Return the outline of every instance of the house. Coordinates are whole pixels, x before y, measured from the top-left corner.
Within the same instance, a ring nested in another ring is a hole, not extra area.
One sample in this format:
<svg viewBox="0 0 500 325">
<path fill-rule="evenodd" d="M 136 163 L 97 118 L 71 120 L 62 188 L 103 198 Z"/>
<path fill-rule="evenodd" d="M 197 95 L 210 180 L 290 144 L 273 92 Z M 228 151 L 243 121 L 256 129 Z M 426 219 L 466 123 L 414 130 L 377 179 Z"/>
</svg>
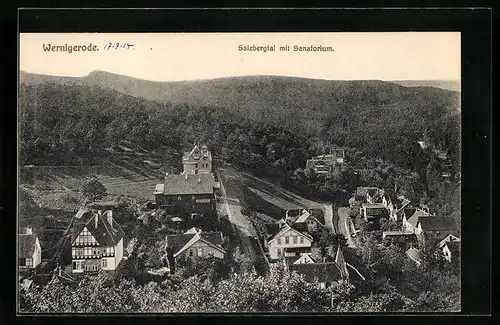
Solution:
<svg viewBox="0 0 500 325">
<path fill-rule="evenodd" d="M 460 258 L 460 241 L 449 241 L 444 243 L 441 247 L 443 256 L 448 262 L 451 262 L 455 260 L 455 259 L 459 260 Z"/>
<path fill-rule="evenodd" d="M 215 213 L 215 181 L 212 174 L 204 173 L 194 175 L 186 173 L 180 174 L 168 174 L 167 172 L 163 184 L 157 184 L 154 193 L 156 206 L 165 210 L 171 215 L 186 216 L 192 216 L 196 214 L 202 215 Z"/>
<path fill-rule="evenodd" d="M 413 261 L 418 265 L 416 266 L 420 266 L 421 262 L 420 256 L 420 252 L 418 249 L 411 247 L 413 248 L 409 248 L 406 252 L 407 257 Z"/>
<path fill-rule="evenodd" d="M 37 287 L 41 287 L 46 286 L 49 282 L 54 281 L 64 283 L 74 283 L 75 279 L 71 275 L 66 272 L 59 266 L 51 273 L 46 273 L 34 274 L 28 278 L 22 280 L 20 285 L 26 289 Z"/>
<path fill-rule="evenodd" d="M 296 212 L 297 210 L 286 210 L 286 216 L 285 220 L 289 221 L 290 223 L 294 225 L 294 228 L 300 231 L 306 231 L 310 233 L 315 230 L 319 227 L 325 227 L 323 214 L 315 210 L 303 209 L 298 209 L 298 213 Z"/>
<path fill-rule="evenodd" d="M 385 191 L 376 187 L 358 187 L 355 192 L 353 196 L 349 201 L 350 205 L 353 206 L 355 205 L 355 202 L 359 202 L 360 204 L 365 203 L 374 204 L 378 203 L 382 204 L 387 207 L 389 205 L 389 201 L 385 195 Z"/>
<path fill-rule="evenodd" d="M 399 196 L 396 200 L 392 201 L 389 205 L 391 219 L 397 222 L 401 222 L 403 221 L 403 217 L 404 209 L 410 207 L 411 201 L 407 199 L 403 196 Z"/>
<path fill-rule="evenodd" d="M 330 154 L 325 154 L 317 156 L 307 160 L 305 170 L 310 170 L 317 174 L 327 174 L 331 172 L 336 164 L 343 164 L 345 155 L 344 149 L 334 149 L 330 151 Z"/>
<path fill-rule="evenodd" d="M 420 235 L 420 231 L 417 229 L 418 225 L 418 221 L 420 217 L 423 217 L 430 216 L 430 213 L 426 211 L 422 210 L 418 208 L 404 208 L 403 211 L 403 223 L 402 228 L 407 232 L 411 232 Z"/>
<path fill-rule="evenodd" d="M 310 256 L 303 255 L 295 262 L 289 265 L 288 266 L 288 270 L 304 276 L 304 280 L 311 283 L 317 283 L 320 288 L 328 288 L 335 282 L 341 280 L 349 280 L 349 274 L 340 246 L 337 250 L 336 258 L 334 262 L 329 262 L 315 263 Z"/>
<path fill-rule="evenodd" d="M 299 253 L 305 252 L 309 252 L 313 241 L 313 238 L 308 234 L 301 232 L 298 230 L 285 223 L 278 230 L 276 234 L 270 236 L 268 240 L 267 246 L 269 250 L 269 256 L 271 260 L 276 260 L 282 257 L 285 257 L 285 249 L 288 249 L 287 253 L 291 253 L 290 249 L 302 249 Z M 293 251 L 297 255 L 295 256 L 300 256 L 297 251 Z"/>
<path fill-rule="evenodd" d="M 415 232 L 417 235 L 423 235 L 422 239 L 429 240 L 435 240 L 440 241 L 451 234 L 456 237 L 460 236 L 460 232 L 457 223 L 453 219 L 449 217 L 431 216 L 425 217 L 420 217 Z"/>
<path fill-rule="evenodd" d="M 19 255 L 18 259 L 19 263 L 19 270 L 33 270 L 40 264 L 41 260 L 41 247 L 39 239 L 37 235 L 33 233 L 32 228 L 33 227 L 29 226 L 24 229 L 23 233 L 19 234 Z"/>
<path fill-rule="evenodd" d="M 361 205 L 360 212 L 361 216 L 365 221 L 370 222 L 378 222 L 381 218 L 389 219 L 389 209 L 384 204 L 380 203 L 364 203 Z"/>
<path fill-rule="evenodd" d="M 385 242 L 398 245 L 403 249 L 406 250 L 411 247 L 418 246 L 418 239 L 416 235 L 412 232 L 400 231 L 384 231 L 382 234 L 382 238 Z"/>
<path fill-rule="evenodd" d="M 119 265 L 123 257 L 123 244 L 124 232 L 118 223 L 114 219 L 112 210 L 108 210 L 103 213 L 99 210 L 87 210 L 82 218 L 86 221 L 82 224 L 74 226 L 71 240 L 72 254 L 72 272 L 77 273 L 96 272 L 101 270 L 110 272 L 114 272 Z"/>
<path fill-rule="evenodd" d="M 167 253 L 167 259 L 171 273 L 175 273 L 176 264 L 180 263 L 181 265 L 189 259 L 204 257 L 215 257 L 221 259 L 226 255 L 226 251 L 223 247 L 223 237 L 222 232 L 203 232 L 197 228 L 191 228 L 183 234 L 171 235 L 167 235 L 165 248 Z"/>
<path fill-rule="evenodd" d="M 440 248 L 447 242 L 460 242 L 460 238 L 451 234 L 449 234 L 449 235 L 445 237 L 438 243 L 438 247 Z"/>
<path fill-rule="evenodd" d="M 185 174 L 189 175 L 204 174 L 211 174 L 212 170 L 212 157 L 211 153 L 205 145 L 200 148 L 196 146 L 190 151 L 184 152 L 182 159 L 183 168 Z"/>
</svg>

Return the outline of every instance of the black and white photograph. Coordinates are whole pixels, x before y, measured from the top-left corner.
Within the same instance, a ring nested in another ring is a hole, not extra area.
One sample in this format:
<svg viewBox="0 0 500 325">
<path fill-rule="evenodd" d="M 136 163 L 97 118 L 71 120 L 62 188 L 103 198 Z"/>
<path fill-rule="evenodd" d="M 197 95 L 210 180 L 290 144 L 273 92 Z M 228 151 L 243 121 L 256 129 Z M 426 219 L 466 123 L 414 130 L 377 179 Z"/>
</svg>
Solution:
<svg viewBox="0 0 500 325">
<path fill-rule="evenodd" d="M 461 312 L 461 32 L 297 32 L 235 33 L 19 33 L 17 259 L 18 314 L 259 313 L 378 313 Z"/>
</svg>

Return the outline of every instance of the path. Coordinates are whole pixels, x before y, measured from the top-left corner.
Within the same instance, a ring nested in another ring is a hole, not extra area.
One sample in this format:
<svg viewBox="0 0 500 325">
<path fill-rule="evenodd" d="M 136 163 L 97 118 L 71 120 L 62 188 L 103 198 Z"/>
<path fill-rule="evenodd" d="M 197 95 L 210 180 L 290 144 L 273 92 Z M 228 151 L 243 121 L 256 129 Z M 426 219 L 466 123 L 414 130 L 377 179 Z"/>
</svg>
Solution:
<svg viewBox="0 0 500 325">
<path fill-rule="evenodd" d="M 350 218 L 349 213 L 349 208 L 345 207 L 340 207 L 338 210 L 338 228 L 340 232 L 344 235 L 347 240 L 347 243 L 349 247 L 354 248 L 357 246 L 356 245 L 352 237 L 351 238 L 351 233 L 350 229 L 352 229 L 351 225 L 352 221 Z"/>
</svg>

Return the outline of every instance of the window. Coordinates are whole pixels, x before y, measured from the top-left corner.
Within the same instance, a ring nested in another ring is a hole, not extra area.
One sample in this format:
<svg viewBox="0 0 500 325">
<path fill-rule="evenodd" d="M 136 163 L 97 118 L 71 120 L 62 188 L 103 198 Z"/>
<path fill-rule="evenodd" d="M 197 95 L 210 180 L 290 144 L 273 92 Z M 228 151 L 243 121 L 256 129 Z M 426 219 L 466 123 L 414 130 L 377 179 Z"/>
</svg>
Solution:
<svg viewBox="0 0 500 325">
<path fill-rule="evenodd" d="M 302 237 L 300 237 L 300 243 L 303 244 L 304 242 L 304 238 Z"/>
<path fill-rule="evenodd" d="M 77 264 L 74 260 L 72 264 L 73 265 L 73 269 L 76 269 L 77 265 Z"/>
<path fill-rule="evenodd" d="M 279 246 L 280 244 L 281 246 L 281 238 L 278 238 L 277 242 Z"/>
<path fill-rule="evenodd" d="M 106 268 L 107 266 L 107 259 L 102 259 L 102 268 Z"/>
<path fill-rule="evenodd" d="M 289 238 L 287 235 L 285 238 L 285 244 L 289 244 Z"/>
<path fill-rule="evenodd" d="M 297 244 L 298 242 L 298 237 L 297 236 L 293 236 L 293 244 Z"/>
<path fill-rule="evenodd" d="M 181 200 L 181 196 L 178 196 L 177 200 L 178 199 L 179 202 Z"/>
<path fill-rule="evenodd" d="M 26 264 L 26 259 L 23 258 L 19 258 L 19 266 L 25 266 Z"/>
<path fill-rule="evenodd" d="M 194 255 L 193 250 L 190 250 L 189 252 L 189 256 L 192 257 Z"/>
<path fill-rule="evenodd" d="M 199 256 L 203 256 L 203 248 L 198 248 L 197 251 L 197 255 Z"/>
</svg>

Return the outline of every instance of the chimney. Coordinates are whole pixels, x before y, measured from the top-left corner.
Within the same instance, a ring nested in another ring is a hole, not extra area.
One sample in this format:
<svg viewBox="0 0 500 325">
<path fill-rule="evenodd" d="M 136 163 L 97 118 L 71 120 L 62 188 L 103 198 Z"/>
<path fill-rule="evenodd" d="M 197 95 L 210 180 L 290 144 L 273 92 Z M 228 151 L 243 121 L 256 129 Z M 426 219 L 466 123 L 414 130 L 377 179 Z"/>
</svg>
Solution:
<svg viewBox="0 0 500 325">
<path fill-rule="evenodd" d="M 95 228 L 99 227 L 98 226 L 98 218 L 101 213 L 100 209 L 98 212 L 98 214 L 95 214 L 95 218 L 94 216 L 95 222 Z"/>
<path fill-rule="evenodd" d="M 113 223 L 112 210 L 108 210 L 107 213 L 107 220 L 111 227 L 112 225 L 113 227 Z"/>
<path fill-rule="evenodd" d="M 58 269 L 58 275 L 61 276 L 61 266 L 59 266 Z"/>
<path fill-rule="evenodd" d="M 33 226 L 29 225 L 26 227 L 26 231 L 25 229 L 26 234 L 27 234 L 31 235 L 32 233 L 32 227 Z"/>
</svg>

